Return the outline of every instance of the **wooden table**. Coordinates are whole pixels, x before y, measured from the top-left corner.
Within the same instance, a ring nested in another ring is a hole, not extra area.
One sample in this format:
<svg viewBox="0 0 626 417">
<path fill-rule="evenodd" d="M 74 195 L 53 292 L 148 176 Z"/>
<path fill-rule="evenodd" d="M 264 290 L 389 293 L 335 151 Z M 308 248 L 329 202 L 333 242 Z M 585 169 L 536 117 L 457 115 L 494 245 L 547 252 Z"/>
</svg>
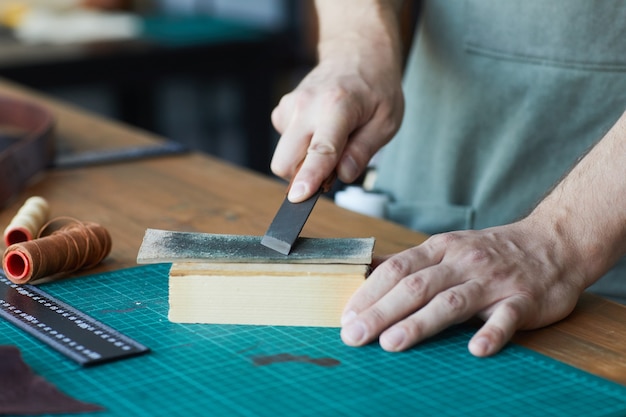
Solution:
<svg viewBox="0 0 626 417">
<path fill-rule="evenodd" d="M 49 201 L 53 216 L 66 215 L 103 224 L 110 231 L 113 241 L 113 249 L 106 261 L 90 273 L 135 266 L 135 258 L 146 228 L 158 228 L 181 231 L 262 235 L 283 199 L 285 185 L 279 181 L 228 164 L 206 155 L 192 153 L 186 155 L 75 169 L 49 171 L 0 213 L 0 225 L 6 225 L 27 197 L 38 194 Z M 519 333 L 515 338 L 516 342 L 557 359 L 600 376 L 626 385 L 626 307 L 590 294 L 585 294 L 572 314 L 565 320 L 543 329 Z M 56 116 L 59 147 L 76 151 L 153 144 L 161 139 L 142 131 L 94 116 L 4 81 L 0 81 L 0 94 L 29 99 L 47 106 Z M 340 208 L 323 198 L 316 207 L 302 234 L 314 237 L 376 237 L 375 255 L 394 253 L 420 243 L 427 237 L 386 221 L 369 218 Z"/>
<path fill-rule="evenodd" d="M 203 82 L 219 82 L 225 80 L 234 80 L 237 86 L 236 93 L 247 99 L 241 101 L 241 132 L 246 143 L 256 143 L 257 152 L 241 155 L 244 165 L 261 172 L 267 172 L 275 140 L 272 130 L 269 115 L 274 102 L 276 75 L 294 65 L 292 52 L 285 34 L 272 32 L 250 25 L 203 16 L 178 17 L 164 15 L 160 16 L 141 17 L 144 29 L 135 39 L 63 44 L 30 44 L 19 41 L 6 31 L 0 30 L 0 77 L 40 90 L 54 92 L 64 88 L 102 88 L 111 99 L 115 111 L 119 118 L 133 125 L 157 132 L 161 129 L 158 106 L 159 88 L 165 82 L 183 77 L 186 81 Z M 203 149 L 214 149 L 207 143 Z"/>
</svg>

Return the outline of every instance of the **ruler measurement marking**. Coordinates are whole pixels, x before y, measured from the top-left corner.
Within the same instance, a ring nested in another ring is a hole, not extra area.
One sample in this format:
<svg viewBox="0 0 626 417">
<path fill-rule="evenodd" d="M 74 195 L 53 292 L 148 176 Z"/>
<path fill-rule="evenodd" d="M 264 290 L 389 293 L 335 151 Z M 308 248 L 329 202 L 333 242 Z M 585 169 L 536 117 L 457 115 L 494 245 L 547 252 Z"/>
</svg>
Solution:
<svg viewBox="0 0 626 417">
<path fill-rule="evenodd" d="M 82 365 L 90 365 L 141 354 L 147 352 L 148 348 L 125 336 L 119 332 L 37 288 L 31 285 L 20 285 L 12 283 L 0 272 L 0 315 L 18 327 Z"/>
</svg>

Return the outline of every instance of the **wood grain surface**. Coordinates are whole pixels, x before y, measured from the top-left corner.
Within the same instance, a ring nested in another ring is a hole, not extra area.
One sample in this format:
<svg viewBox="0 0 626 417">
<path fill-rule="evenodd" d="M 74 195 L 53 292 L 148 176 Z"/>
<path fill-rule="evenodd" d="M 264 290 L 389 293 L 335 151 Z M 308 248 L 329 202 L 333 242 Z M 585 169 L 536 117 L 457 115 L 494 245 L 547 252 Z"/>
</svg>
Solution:
<svg viewBox="0 0 626 417">
<path fill-rule="evenodd" d="M 67 170 L 51 170 L 42 175 L 0 214 L 0 224 L 5 226 L 27 198 L 36 194 L 46 198 L 50 204 L 51 216 L 72 216 L 82 220 L 98 222 L 108 229 L 113 239 L 112 253 L 103 264 L 83 274 L 135 266 L 137 253 L 146 228 L 209 233 L 263 235 L 284 197 L 285 184 L 273 178 L 266 177 L 202 154 L 192 154 Z M 598 375 L 626 384 L 626 307 L 589 294 L 582 298 L 573 315 L 561 322 L 537 331 L 520 332 L 515 338 L 516 342 Z M 46 105 L 57 117 L 58 150 L 65 151 L 108 149 L 124 146 L 150 145 L 162 139 L 152 134 L 98 117 L 1 80 L 0 94 L 22 97 Z M 376 237 L 375 256 L 392 254 L 420 243 L 427 237 L 386 221 L 374 219 L 345 210 L 323 198 L 318 202 L 301 236 L 316 237 L 344 237 L 349 238 Z"/>
</svg>

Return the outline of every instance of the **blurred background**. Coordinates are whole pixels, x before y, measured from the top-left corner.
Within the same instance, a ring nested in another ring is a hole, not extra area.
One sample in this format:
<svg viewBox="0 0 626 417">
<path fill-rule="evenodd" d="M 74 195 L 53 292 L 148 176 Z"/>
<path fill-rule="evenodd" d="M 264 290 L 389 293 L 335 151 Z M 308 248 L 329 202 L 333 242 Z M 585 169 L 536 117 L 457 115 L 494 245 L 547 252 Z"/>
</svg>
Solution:
<svg viewBox="0 0 626 417">
<path fill-rule="evenodd" d="M 17 82 L 86 109 L 158 134 L 197 150 L 203 151 L 262 173 L 269 173 L 269 163 L 278 136 L 271 127 L 270 113 L 282 95 L 291 90 L 315 63 L 316 17 L 311 0 L 0 0 L 0 77 Z M 418 10 L 409 0 L 403 14 L 403 34 L 407 50 Z"/>
</svg>

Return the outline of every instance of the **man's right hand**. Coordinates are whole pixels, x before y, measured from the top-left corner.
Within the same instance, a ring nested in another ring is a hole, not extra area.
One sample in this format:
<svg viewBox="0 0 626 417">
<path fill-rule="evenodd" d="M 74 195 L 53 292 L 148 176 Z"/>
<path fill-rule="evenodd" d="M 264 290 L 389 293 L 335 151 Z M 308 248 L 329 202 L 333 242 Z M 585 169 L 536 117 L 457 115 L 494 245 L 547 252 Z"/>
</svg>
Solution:
<svg viewBox="0 0 626 417">
<path fill-rule="evenodd" d="M 365 169 L 372 156 L 391 139 L 400 126 L 404 108 L 404 102 L 401 85 L 402 69 L 397 22 L 394 7 L 367 7 L 358 0 L 358 6 L 343 0 L 339 2 L 317 2 L 320 19 L 319 63 L 292 92 L 284 96 L 272 114 L 272 122 L 281 136 L 272 159 L 271 168 L 275 174 L 286 179 L 293 179 L 288 198 L 293 202 L 303 201 L 317 191 L 324 180 L 335 170 L 339 179 L 347 183 L 354 181 Z"/>
</svg>

